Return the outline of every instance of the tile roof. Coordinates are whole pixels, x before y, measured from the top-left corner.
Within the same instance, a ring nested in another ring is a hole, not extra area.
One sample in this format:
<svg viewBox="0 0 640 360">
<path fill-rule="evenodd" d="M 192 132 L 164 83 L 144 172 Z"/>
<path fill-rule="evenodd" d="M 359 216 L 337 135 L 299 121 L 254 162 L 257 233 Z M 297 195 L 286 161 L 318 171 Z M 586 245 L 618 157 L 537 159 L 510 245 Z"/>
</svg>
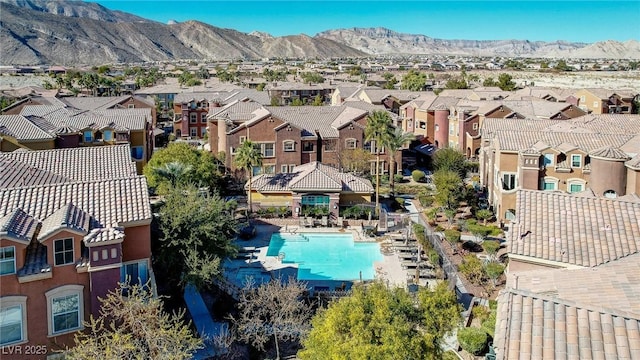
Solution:
<svg viewBox="0 0 640 360">
<path fill-rule="evenodd" d="M 586 358 L 607 359 L 640 359 L 640 272 L 640 253 L 590 269 L 569 269 L 526 271 L 508 275 L 507 288 L 498 296 L 498 310 L 494 343 L 498 359 L 545 358 L 582 359 Z"/>
<path fill-rule="evenodd" d="M 623 160 L 627 160 L 630 158 L 625 152 L 607 145 L 603 147 L 592 151 L 588 154 L 592 157 L 597 157 L 610 159 Z"/>
<path fill-rule="evenodd" d="M 104 180 L 132 176 L 136 176 L 136 166 L 131 157 L 129 144 L 123 145 L 86 147 L 76 148 L 0 153 L 0 165 L 5 171 L 0 172 L 0 188 L 14 186 L 38 185 L 68 181 L 87 181 L 103 179 Z"/>
<path fill-rule="evenodd" d="M 91 97 L 67 97 L 60 100 L 68 105 L 77 109 L 87 110 L 91 110 L 106 109 L 113 107 L 127 100 L 132 97 L 129 95 L 123 95 L 121 96 Z"/>
<path fill-rule="evenodd" d="M 122 225 L 126 223 L 151 221 L 151 214 L 146 179 L 142 176 L 124 178 L 81 182 L 74 182 L 37 186 L 0 189 L 0 216 L 4 216 L 13 209 L 20 208 L 30 215 L 38 219 L 45 219 L 67 204 L 72 203 L 85 212 L 92 215 L 97 222 L 96 226 Z"/>
<path fill-rule="evenodd" d="M 151 109 L 144 108 L 122 109 L 118 108 L 114 109 L 94 110 L 79 110 L 74 108 L 66 107 L 38 105 L 31 105 L 23 107 L 21 115 L 26 117 L 33 116 L 43 118 L 51 129 L 56 129 L 68 126 L 77 129 L 82 130 L 87 128 L 98 129 L 117 126 L 121 129 L 134 130 L 138 131 L 147 129 L 147 122 L 152 122 L 151 115 Z"/>
<path fill-rule="evenodd" d="M 61 229 L 65 229 L 83 234 L 87 234 L 90 228 L 91 222 L 91 217 L 87 212 L 70 203 L 63 206 L 44 219 L 43 219 L 41 228 L 38 234 L 38 240 L 42 241 L 53 233 Z"/>
<path fill-rule="evenodd" d="M 626 162 L 625 163 L 626 166 L 635 169 L 640 170 L 640 154 L 639 154 L 634 157 Z"/>
<path fill-rule="evenodd" d="M 5 134 L 13 137 L 20 141 L 43 141 L 55 139 L 55 136 L 42 129 L 25 117 L 21 115 L 0 115 L 0 128 L 3 128 L 2 132 Z"/>
<path fill-rule="evenodd" d="M 323 191 L 336 192 L 373 193 L 373 188 L 371 184 L 367 179 L 361 178 L 349 173 L 343 173 L 332 167 L 318 162 L 313 162 L 296 166 L 291 173 L 270 174 L 264 174 L 256 177 L 252 183 L 252 188 L 260 192 L 281 192 L 319 190 Z"/>
<path fill-rule="evenodd" d="M 336 128 L 331 125 L 342 113 L 346 107 L 338 106 L 327 106 L 323 107 L 309 106 L 301 106 L 289 107 L 279 106 L 275 107 L 269 106 L 266 109 L 275 117 L 291 124 L 301 129 L 307 130 L 314 135 L 316 132 L 323 138 L 337 138 L 339 134 Z"/>
<path fill-rule="evenodd" d="M 20 209 L 14 209 L 13 211 L 9 212 L 4 216 L 0 218 L 0 238 L 5 237 L 9 237 L 26 243 L 30 242 L 38 228 L 40 222 Z"/>
<path fill-rule="evenodd" d="M 516 197 L 516 219 L 507 235 L 508 247 L 511 254 L 560 263 L 570 266 L 593 267 L 637 253 L 640 249 L 640 203 L 599 197 L 582 197 L 556 192 L 518 190 Z"/>
<path fill-rule="evenodd" d="M 210 107 L 208 117 L 211 119 L 229 119 L 236 122 L 245 121 L 250 120 L 253 116 L 253 112 L 264 107 L 260 103 L 253 101 L 240 101 L 236 100 L 222 107 Z"/>
<path fill-rule="evenodd" d="M 99 244 L 107 242 L 121 242 L 125 236 L 124 232 L 124 228 L 120 227 L 110 227 L 106 228 L 97 228 L 92 230 L 85 236 L 83 240 L 87 245 L 92 244 Z"/>
<path fill-rule="evenodd" d="M 540 141 L 547 143 L 551 147 L 563 152 L 579 149 L 585 152 L 589 152 L 600 148 L 608 144 L 608 145 L 619 148 L 634 138 L 632 134 L 596 134 L 555 132 L 511 131 L 495 131 L 495 137 L 501 150 L 512 151 L 517 151 L 531 147 L 535 144 Z"/>
</svg>

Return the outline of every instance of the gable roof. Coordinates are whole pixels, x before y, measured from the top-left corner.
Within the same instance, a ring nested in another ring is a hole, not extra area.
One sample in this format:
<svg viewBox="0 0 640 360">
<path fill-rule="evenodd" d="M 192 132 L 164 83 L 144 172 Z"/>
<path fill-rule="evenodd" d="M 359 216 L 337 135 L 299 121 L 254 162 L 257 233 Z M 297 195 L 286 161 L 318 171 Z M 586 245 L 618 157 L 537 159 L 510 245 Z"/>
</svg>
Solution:
<svg viewBox="0 0 640 360">
<path fill-rule="evenodd" d="M 584 197 L 556 192 L 525 190 L 518 190 L 516 197 L 516 219 L 507 235 L 508 246 L 510 254 L 551 262 L 566 266 L 591 267 L 599 265 L 640 252 L 640 203 L 636 202 L 596 197 Z"/>
<path fill-rule="evenodd" d="M 27 244 L 29 243 L 38 229 L 40 222 L 36 219 L 17 207 L 0 218 L 0 237 L 10 238 Z"/>
<path fill-rule="evenodd" d="M 330 166 L 329 166 L 316 161 L 301 165 L 296 166 L 291 173 L 269 174 L 258 175 L 252 183 L 252 188 L 260 192 L 283 192 L 298 191 L 302 192 L 314 190 L 332 192 L 373 193 L 373 187 L 368 180 L 349 173 L 344 173 Z M 248 183 L 244 188 L 248 188 Z"/>
<path fill-rule="evenodd" d="M 575 359 L 591 358 L 624 359 L 640 358 L 640 286 L 640 253 L 590 269 L 543 270 L 522 272 L 508 276 L 507 288 L 499 295 L 494 345 L 498 359 L 517 359 L 521 358 L 552 359 L 556 358 Z"/>
<path fill-rule="evenodd" d="M 32 141 L 41 141 L 54 140 L 55 136 L 42 129 L 24 116 L 20 115 L 0 115 L 0 128 L 2 128 L 2 133 L 13 137 L 17 140 L 25 142 Z"/>
<path fill-rule="evenodd" d="M 83 181 L 102 180 L 126 177 L 136 175 L 136 167 L 131 158 L 130 145 L 122 145 L 87 147 L 31 151 L 17 151 L 6 153 L 0 153 L 0 178 L 0 188 L 17 186 L 38 185 L 76 181 Z"/>
</svg>

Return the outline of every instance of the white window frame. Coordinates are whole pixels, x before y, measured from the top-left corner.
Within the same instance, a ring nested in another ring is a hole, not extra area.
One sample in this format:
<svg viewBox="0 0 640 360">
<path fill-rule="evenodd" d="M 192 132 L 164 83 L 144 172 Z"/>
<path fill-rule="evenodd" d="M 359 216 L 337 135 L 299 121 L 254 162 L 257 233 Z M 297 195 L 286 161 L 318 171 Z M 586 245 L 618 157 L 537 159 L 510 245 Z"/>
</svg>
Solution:
<svg viewBox="0 0 640 360">
<path fill-rule="evenodd" d="M 14 345 L 28 342 L 27 319 L 27 313 L 26 315 L 27 308 L 26 304 L 27 296 L 16 295 L 12 296 L 6 296 L 0 297 L 0 310 L 5 311 L 12 308 L 19 307 L 20 311 L 21 321 L 20 325 L 21 329 L 21 335 L 20 339 L 0 344 L 0 348 L 9 345 Z M 2 319 L 2 314 L 0 311 L 0 322 Z"/>
<path fill-rule="evenodd" d="M 439 131 L 439 124 L 435 124 L 434 127 L 434 131 L 437 132 Z"/>
<path fill-rule="evenodd" d="M 246 136 L 239 136 L 239 143 L 241 144 L 245 142 L 246 140 Z"/>
<path fill-rule="evenodd" d="M 281 173 L 288 173 L 288 165 L 284 164 L 282 165 L 281 166 Z"/>
<path fill-rule="evenodd" d="M 135 104 L 128 104 L 128 109 L 131 109 L 135 108 Z"/>
<path fill-rule="evenodd" d="M 53 241 L 53 254 L 54 266 L 65 266 L 70 265 L 75 263 L 75 247 L 74 240 L 71 236 L 71 238 L 57 239 Z M 63 246 L 63 251 L 56 251 L 56 244 L 62 242 Z M 69 239 L 71 242 L 71 250 L 64 248 L 65 243 Z M 63 258 L 63 262 L 58 264 L 58 254 L 62 254 Z M 67 253 L 71 252 L 71 261 L 66 261 Z"/>
<path fill-rule="evenodd" d="M 128 280 L 131 284 L 131 278 L 127 279 L 128 274 L 126 272 L 127 266 L 137 265 L 137 270 L 138 276 L 140 273 L 140 265 L 143 264 L 146 268 L 146 276 L 144 279 L 139 276 L 138 277 L 133 283 L 134 284 L 145 285 L 149 282 L 150 278 L 150 268 L 148 260 L 144 259 L 145 260 L 141 260 L 129 261 L 121 264 L 120 278 L 120 282 L 124 282 Z M 145 279 L 145 284 L 140 283 Z"/>
<path fill-rule="evenodd" d="M 189 129 L 190 131 L 189 136 L 192 137 L 197 137 L 198 135 L 198 131 L 197 133 L 198 127 L 190 127 Z"/>
<path fill-rule="evenodd" d="M 205 127 L 200 127 L 200 137 L 203 138 L 204 138 L 207 132 L 207 128 Z"/>
<path fill-rule="evenodd" d="M 263 143 L 256 143 L 256 147 L 258 147 L 264 159 L 265 158 L 274 158 L 276 155 L 275 143 L 273 142 L 267 142 Z M 266 154 L 268 144 L 272 148 L 273 154 L 269 155 Z"/>
<path fill-rule="evenodd" d="M 296 144 L 294 140 L 284 140 L 283 143 L 283 151 L 286 152 L 291 152 L 295 151 L 295 144 Z"/>
<path fill-rule="evenodd" d="M 104 130 L 103 135 L 103 140 L 106 141 L 113 141 L 114 137 L 114 134 L 112 130 Z M 109 136 L 106 135 L 108 134 Z"/>
<path fill-rule="evenodd" d="M 501 184 L 501 190 L 504 191 L 512 191 L 516 190 L 518 185 L 517 178 L 517 173 L 513 172 L 503 172 L 502 171 L 500 180 Z M 505 181 L 505 176 L 508 176 L 513 178 L 513 182 L 512 187 L 511 189 L 506 189 L 505 186 L 506 182 Z"/>
<path fill-rule="evenodd" d="M 598 101 L 594 101 L 593 103 L 593 107 L 596 108 L 598 108 L 600 106 L 600 102 Z"/>
<path fill-rule="evenodd" d="M 193 112 L 189 114 L 189 122 L 190 124 L 194 124 L 198 122 L 197 119 L 197 113 Z"/>
<path fill-rule="evenodd" d="M 477 123 L 473 123 L 472 128 L 474 130 L 478 130 L 479 124 Z"/>
<path fill-rule="evenodd" d="M 207 114 L 208 113 L 205 112 L 201 113 L 201 123 L 207 123 Z"/>
<path fill-rule="evenodd" d="M 84 295 L 83 293 L 84 285 L 66 285 L 55 288 L 46 292 L 45 296 L 47 300 L 47 312 L 48 334 L 49 337 L 56 336 L 63 334 L 75 332 L 84 328 L 83 324 L 84 318 Z M 53 313 L 53 301 L 57 299 L 68 297 L 74 295 L 78 296 L 78 308 L 76 311 L 78 315 L 78 325 L 77 327 L 56 331 L 54 331 L 54 316 L 57 315 Z"/>
<path fill-rule="evenodd" d="M 0 275 L 0 276 L 9 275 L 15 274 L 17 270 L 16 267 L 16 253 L 15 246 L 8 246 L 0 248 L 0 254 L 3 258 L 0 258 L 0 263 L 6 263 L 11 262 L 13 266 L 13 270 L 14 271 L 1 274 Z M 4 252 L 8 250 L 8 249 L 12 249 L 13 254 L 13 258 L 4 258 Z"/>
<path fill-rule="evenodd" d="M 570 164 L 571 168 L 581 168 L 582 166 L 583 158 L 582 160 L 582 155 L 578 154 L 571 154 L 570 157 Z M 574 157 L 577 157 L 579 160 L 579 165 L 577 166 L 574 165 Z"/>
<path fill-rule="evenodd" d="M 294 164 L 289 164 L 289 171 L 287 172 L 292 173 L 293 173 L 294 169 L 297 166 Z"/>
<path fill-rule="evenodd" d="M 573 179 L 568 179 L 567 182 L 567 186 L 566 191 L 569 193 L 575 193 L 584 191 L 586 187 L 586 183 L 583 179 L 575 178 Z M 581 190 L 577 191 L 571 191 L 571 186 L 574 185 L 579 185 Z"/>
<path fill-rule="evenodd" d="M 356 149 L 357 145 L 357 139 L 353 138 L 347 138 L 345 141 L 345 148 L 348 149 Z"/>
<path fill-rule="evenodd" d="M 541 183 L 540 190 L 547 191 L 553 191 L 558 190 L 559 183 L 559 179 L 552 177 L 546 177 L 542 179 L 541 178 Z M 553 184 L 553 189 L 545 189 L 545 184 Z"/>
</svg>

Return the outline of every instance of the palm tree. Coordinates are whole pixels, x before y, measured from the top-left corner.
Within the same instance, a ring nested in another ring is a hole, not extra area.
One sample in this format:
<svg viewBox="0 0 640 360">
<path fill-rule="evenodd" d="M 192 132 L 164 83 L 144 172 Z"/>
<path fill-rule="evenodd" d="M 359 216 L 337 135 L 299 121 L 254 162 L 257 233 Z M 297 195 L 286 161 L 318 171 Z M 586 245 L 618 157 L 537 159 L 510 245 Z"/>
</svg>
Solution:
<svg viewBox="0 0 640 360">
<path fill-rule="evenodd" d="M 187 179 L 187 175 L 190 173 L 193 168 L 191 165 L 187 165 L 178 161 L 174 161 L 166 164 L 164 166 L 152 169 L 157 175 L 167 179 L 171 184 L 174 189 L 179 181 L 184 181 Z"/>
<path fill-rule="evenodd" d="M 254 143 L 249 140 L 245 140 L 242 144 L 236 151 L 235 157 L 233 161 L 236 166 L 245 170 L 248 172 L 249 179 L 248 180 L 249 187 L 248 188 L 248 199 L 249 213 L 253 212 L 252 211 L 251 188 L 253 169 L 254 166 L 262 166 L 262 156 L 261 152 L 257 149 Z"/>
<path fill-rule="evenodd" d="M 394 177 L 396 173 L 395 168 L 395 155 L 397 151 L 404 147 L 405 144 L 410 141 L 415 140 L 415 135 L 412 133 L 406 133 L 400 128 L 396 128 L 385 140 L 383 145 L 388 149 L 390 158 L 389 162 L 390 170 L 390 179 L 391 193 L 395 196 L 395 184 Z"/>
<path fill-rule="evenodd" d="M 375 170 L 376 180 L 375 211 L 377 216 L 379 213 L 379 191 L 380 175 L 379 177 L 380 169 L 380 150 L 384 145 L 391 132 L 392 124 L 392 119 L 387 111 L 380 110 L 371 112 L 367 118 L 367 124 L 365 128 L 365 140 L 369 142 L 375 142 L 376 150 L 376 172 Z"/>
</svg>

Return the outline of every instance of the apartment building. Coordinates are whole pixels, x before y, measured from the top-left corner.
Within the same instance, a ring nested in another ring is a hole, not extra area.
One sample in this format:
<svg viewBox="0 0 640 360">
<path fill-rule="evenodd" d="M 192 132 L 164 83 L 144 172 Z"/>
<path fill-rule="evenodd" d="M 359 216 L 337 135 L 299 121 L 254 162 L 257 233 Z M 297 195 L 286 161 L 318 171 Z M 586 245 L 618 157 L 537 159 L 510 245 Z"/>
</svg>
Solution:
<svg viewBox="0 0 640 360">
<path fill-rule="evenodd" d="M 640 147 L 640 115 L 610 115 L 587 115 L 569 120 L 516 119 L 509 121 L 503 119 L 485 119 L 482 129 L 482 144 L 479 155 L 481 184 L 488 190 L 489 199 L 498 218 L 502 221 L 513 221 L 516 217 L 516 192 L 520 189 L 526 189 L 575 193 L 586 191 L 600 197 L 619 197 L 629 194 L 640 194 L 638 164 L 638 155 Z"/>
<path fill-rule="evenodd" d="M 154 283 L 150 260 L 151 256 L 150 233 L 151 214 L 145 177 L 136 175 L 136 165 L 131 159 L 129 145 L 102 146 L 34 151 L 18 151 L 0 154 L 0 229 L 0 311 L 1 347 L 14 348 L 18 345 L 44 349 L 48 355 L 73 345 L 74 332 L 83 329 L 83 322 L 98 314 L 100 303 L 98 299 L 117 287 L 118 282 L 127 279 L 135 283 Z M 16 357 L 23 358 L 27 355 L 23 352 Z M 10 355 L 3 351 L 3 358 Z"/>
<path fill-rule="evenodd" d="M 296 166 L 316 161 L 339 168 L 343 167 L 343 151 L 360 148 L 375 154 L 379 151 L 381 155 L 380 173 L 389 173 L 389 154 L 385 149 L 376 147 L 375 142 L 365 142 L 364 131 L 369 111 L 357 107 L 371 107 L 371 105 L 352 107 L 353 101 L 341 106 L 320 107 L 312 106 L 278 107 L 262 106 L 254 102 L 247 101 L 230 104 L 209 117 L 209 147 L 214 154 L 225 150 L 227 167 L 234 168 L 233 161 L 235 150 L 246 140 L 250 140 L 259 145 L 263 156 L 263 168 L 254 170 L 254 174 L 263 173 L 271 174 L 290 172 Z M 371 173 L 376 173 L 375 162 L 371 161 Z M 397 154 L 395 161 L 401 160 L 401 154 Z"/>
<path fill-rule="evenodd" d="M 639 95 L 631 90 L 613 90 L 597 88 L 589 88 L 587 89 L 581 89 L 575 92 L 573 96 L 577 101 L 577 106 L 590 113 L 595 114 L 634 114 L 634 100 L 637 100 Z"/>
</svg>

